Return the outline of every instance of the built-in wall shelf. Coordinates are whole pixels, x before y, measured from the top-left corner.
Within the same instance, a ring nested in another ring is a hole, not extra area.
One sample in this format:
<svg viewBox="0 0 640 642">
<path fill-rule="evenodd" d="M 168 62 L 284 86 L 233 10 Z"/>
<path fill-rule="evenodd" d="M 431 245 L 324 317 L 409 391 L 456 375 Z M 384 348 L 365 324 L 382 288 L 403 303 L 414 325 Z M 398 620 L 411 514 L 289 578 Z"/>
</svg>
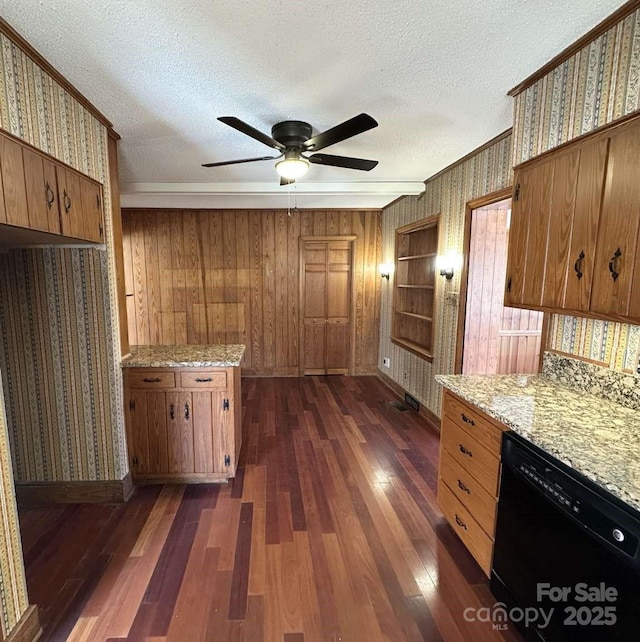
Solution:
<svg viewBox="0 0 640 642">
<path fill-rule="evenodd" d="M 439 216 L 436 215 L 396 229 L 396 239 L 395 272 L 391 339 L 394 343 L 427 360 L 432 361 L 434 323 L 436 258 L 438 251 L 438 226 Z"/>
</svg>

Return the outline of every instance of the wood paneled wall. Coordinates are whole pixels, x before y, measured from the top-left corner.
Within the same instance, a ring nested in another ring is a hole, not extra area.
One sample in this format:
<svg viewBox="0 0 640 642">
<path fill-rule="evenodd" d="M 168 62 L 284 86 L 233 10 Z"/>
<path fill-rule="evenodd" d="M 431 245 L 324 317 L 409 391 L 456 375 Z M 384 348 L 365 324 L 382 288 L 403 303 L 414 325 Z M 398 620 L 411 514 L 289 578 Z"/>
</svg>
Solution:
<svg viewBox="0 0 640 642">
<path fill-rule="evenodd" d="M 381 210 L 312 210 L 292 211 L 290 217 L 285 210 L 123 210 L 123 235 L 130 344 L 191 344 L 244 343 L 247 347 L 243 373 L 286 376 L 299 374 L 299 325 L 301 318 L 299 299 L 299 236 L 355 235 L 355 278 L 356 298 L 354 319 L 356 324 L 355 373 L 375 373 L 377 362 L 381 280 L 377 271 L 381 253 Z"/>
</svg>

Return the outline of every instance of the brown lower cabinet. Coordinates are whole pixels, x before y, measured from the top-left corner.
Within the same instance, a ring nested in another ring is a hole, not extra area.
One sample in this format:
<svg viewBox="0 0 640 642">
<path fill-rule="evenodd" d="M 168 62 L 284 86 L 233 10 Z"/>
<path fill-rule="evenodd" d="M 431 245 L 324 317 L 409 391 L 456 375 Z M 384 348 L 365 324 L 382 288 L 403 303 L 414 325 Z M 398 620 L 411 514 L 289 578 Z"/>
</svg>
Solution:
<svg viewBox="0 0 640 642">
<path fill-rule="evenodd" d="M 438 489 L 438 502 L 446 518 L 486 575 L 490 575 L 493 552 L 500 468 L 500 459 L 502 436 L 507 427 L 491 418 L 449 391 L 445 391 L 443 401 Z"/>
<path fill-rule="evenodd" d="M 159 482 L 171 480 L 195 482 L 224 481 L 235 476 L 241 443 L 240 382 L 239 367 L 224 368 L 128 368 L 124 370 L 125 392 L 125 407 L 130 468 L 134 479 Z"/>
</svg>

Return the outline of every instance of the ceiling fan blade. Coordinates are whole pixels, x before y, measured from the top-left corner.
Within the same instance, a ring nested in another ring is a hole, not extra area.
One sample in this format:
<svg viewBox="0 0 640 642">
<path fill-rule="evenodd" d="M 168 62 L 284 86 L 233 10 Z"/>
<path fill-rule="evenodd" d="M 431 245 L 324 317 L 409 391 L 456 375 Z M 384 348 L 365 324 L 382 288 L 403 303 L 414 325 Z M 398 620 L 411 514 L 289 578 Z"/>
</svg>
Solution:
<svg viewBox="0 0 640 642">
<path fill-rule="evenodd" d="M 264 157 L 260 157 L 244 159 L 235 160 L 202 164 L 202 167 L 215 167 L 229 165 L 245 163 L 257 161 L 274 160 L 281 157 L 279 156 L 266 156 Z"/>
<path fill-rule="evenodd" d="M 378 165 L 378 161 L 356 158 L 324 154 L 313 154 L 308 159 L 311 163 L 366 171 L 369 171 Z"/>
<path fill-rule="evenodd" d="M 304 144 L 305 150 L 312 151 L 318 151 L 329 146 L 342 141 L 378 126 L 377 121 L 367 114 L 362 113 L 338 125 L 307 140 Z"/>
<path fill-rule="evenodd" d="M 271 137 L 263 133 L 241 120 L 235 117 L 218 117 L 219 121 L 270 147 L 283 151 L 286 147 Z"/>
<path fill-rule="evenodd" d="M 289 179 L 282 177 L 280 179 L 280 185 L 283 186 L 293 184 L 295 183 L 295 179 Z"/>
</svg>

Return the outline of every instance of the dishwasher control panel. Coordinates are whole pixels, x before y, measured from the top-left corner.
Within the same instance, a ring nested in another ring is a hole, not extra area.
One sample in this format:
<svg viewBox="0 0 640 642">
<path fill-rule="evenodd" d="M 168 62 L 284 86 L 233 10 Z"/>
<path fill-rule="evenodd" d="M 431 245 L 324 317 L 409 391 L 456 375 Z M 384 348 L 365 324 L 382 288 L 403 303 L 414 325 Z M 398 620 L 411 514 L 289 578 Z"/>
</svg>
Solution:
<svg viewBox="0 0 640 642">
<path fill-rule="evenodd" d="M 565 489 L 557 482 L 552 479 L 549 473 L 552 472 L 550 468 L 539 466 L 523 461 L 518 464 L 520 472 L 549 497 L 564 508 L 571 511 L 577 515 L 580 515 L 580 501 L 571 497 Z"/>
</svg>

